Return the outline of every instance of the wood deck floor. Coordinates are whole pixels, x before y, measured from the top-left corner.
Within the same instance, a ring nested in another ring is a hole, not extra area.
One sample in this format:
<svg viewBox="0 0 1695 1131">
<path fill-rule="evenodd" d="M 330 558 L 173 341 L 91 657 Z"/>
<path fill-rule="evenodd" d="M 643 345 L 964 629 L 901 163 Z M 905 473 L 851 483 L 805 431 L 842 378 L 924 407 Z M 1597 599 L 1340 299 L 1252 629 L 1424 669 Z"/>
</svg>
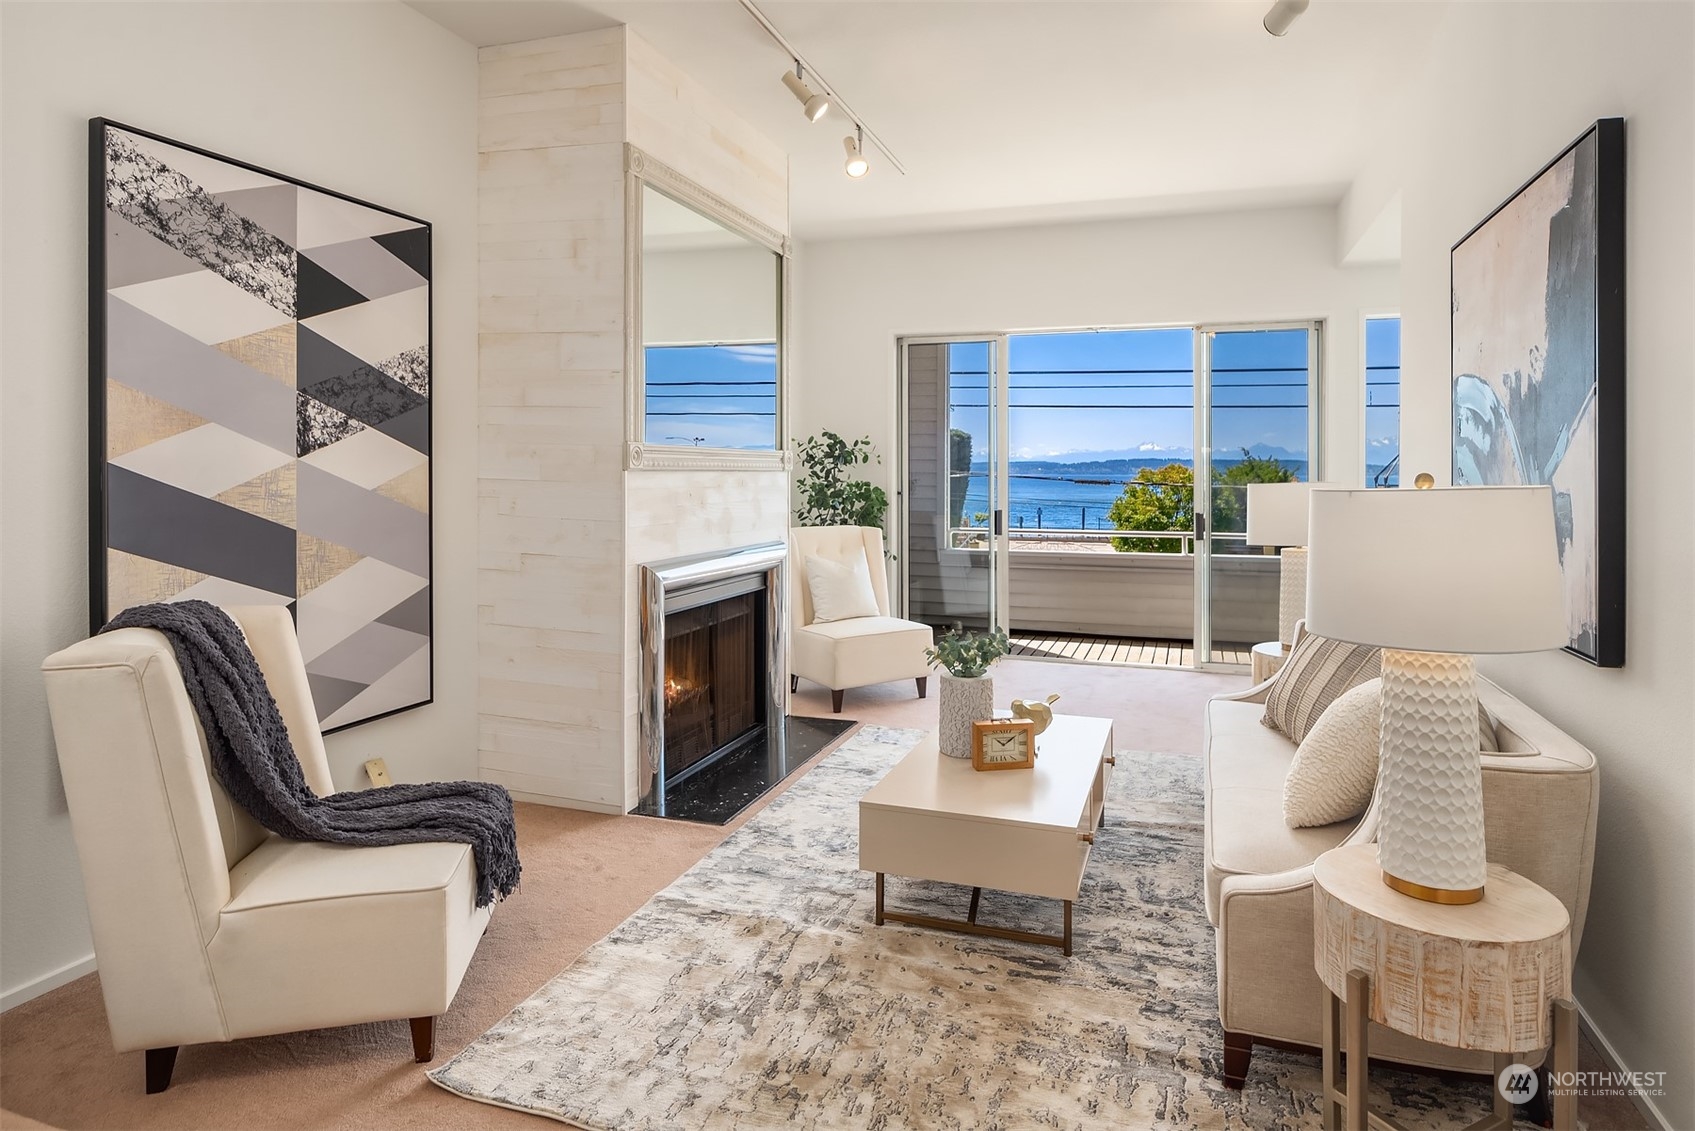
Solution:
<svg viewBox="0 0 1695 1131">
<path fill-rule="evenodd" d="M 1012 656 L 1065 659 L 1088 662 L 1190 667 L 1194 664 L 1193 641 L 1146 639 L 1012 631 Z M 1251 644 L 1222 643 L 1214 646 L 1214 662 L 1248 665 L 1251 657 Z"/>
</svg>

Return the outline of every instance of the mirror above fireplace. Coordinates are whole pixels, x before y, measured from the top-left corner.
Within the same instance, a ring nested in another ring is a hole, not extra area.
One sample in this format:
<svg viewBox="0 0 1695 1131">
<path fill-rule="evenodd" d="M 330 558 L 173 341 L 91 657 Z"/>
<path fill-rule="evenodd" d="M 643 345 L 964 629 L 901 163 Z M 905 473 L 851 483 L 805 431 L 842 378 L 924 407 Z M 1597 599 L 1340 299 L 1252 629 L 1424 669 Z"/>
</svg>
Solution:
<svg viewBox="0 0 1695 1131">
<path fill-rule="evenodd" d="M 785 438 L 787 237 L 630 145 L 627 149 L 626 214 L 626 296 L 630 324 L 627 342 L 629 468 L 703 467 L 780 470 L 786 467 Z"/>
</svg>

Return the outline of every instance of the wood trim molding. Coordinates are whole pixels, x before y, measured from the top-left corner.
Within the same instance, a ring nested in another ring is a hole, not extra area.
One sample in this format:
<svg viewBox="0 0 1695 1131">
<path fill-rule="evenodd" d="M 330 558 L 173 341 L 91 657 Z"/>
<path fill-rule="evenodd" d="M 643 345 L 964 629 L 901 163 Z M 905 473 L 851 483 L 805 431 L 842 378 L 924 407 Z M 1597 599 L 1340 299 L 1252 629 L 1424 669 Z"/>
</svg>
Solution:
<svg viewBox="0 0 1695 1131">
<path fill-rule="evenodd" d="M 736 470 L 786 472 L 793 468 L 793 456 L 789 450 L 755 451 L 735 449 L 658 446 L 630 441 L 626 446 L 625 466 L 627 470 Z"/>
<path fill-rule="evenodd" d="M 626 470 L 756 470 L 787 471 L 793 468 L 793 458 L 787 448 L 790 359 L 792 248 L 790 237 L 632 144 L 625 143 L 624 303 L 626 399 Z M 780 266 L 777 319 L 778 357 L 776 412 L 776 450 L 767 452 L 646 444 L 643 433 L 645 414 L 645 361 L 641 303 L 642 287 L 642 186 L 649 185 L 778 255 Z"/>
</svg>

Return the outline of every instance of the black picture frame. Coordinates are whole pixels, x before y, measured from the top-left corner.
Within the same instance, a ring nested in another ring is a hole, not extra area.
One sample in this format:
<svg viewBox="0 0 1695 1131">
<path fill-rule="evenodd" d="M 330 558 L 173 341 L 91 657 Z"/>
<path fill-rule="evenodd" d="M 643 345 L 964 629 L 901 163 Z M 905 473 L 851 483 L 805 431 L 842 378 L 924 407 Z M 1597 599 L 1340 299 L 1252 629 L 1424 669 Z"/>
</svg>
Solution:
<svg viewBox="0 0 1695 1131">
<path fill-rule="evenodd" d="M 397 283 L 400 287 L 423 293 L 414 299 L 421 312 L 404 326 L 422 328 L 422 349 L 407 348 L 407 367 L 397 376 L 382 367 L 398 358 L 367 359 L 363 370 L 352 370 L 338 376 L 344 391 L 333 396 L 348 408 L 340 413 L 339 440 L 360 431 L 380 431 L 421 456 L 408 471 L 405 493 L 381 494 L 392 482 L 369 490 L 389 502 L 374 500 L 372 506 L 397 515 L 390 502 L 422 511 L 421 522 L 407 519 L 409 574 L 422 580 L 422 587 L 361 627 L 361 631 L 380 623 L 396 632 L 412 632 L 422 640 L 423 663 L 417 663 L 417 650 L 406 658 L 420 687 L 414 695 L 409 684 L 397 693 L 405 702 L 386 702 L 362 715 L 358 708 L 359 691 L 331 707 L 325 707 L 325 691 L 332 701 L 347 691 L 343 685 L 357 680 L 338 680 L 313 670 L 312 657 L 307 660 L 307 676 L 319 708 L 319 722 L 325 735 L 431 704 L 436 700 L 436 627 L 434 623 L 434 587 L 436 532 L 434 528 L 434 299 L 434 229 L 432 222 L 276 171 L 106 117 L 88 119 L 88 495 L 91 509 L 88 524 L 88 589 L 90 593 L 90 627 L 97 632 L 120 608 L 111 603 L 122 598 L 125 604 L 140 604 L 136 594 L 151 587 L 139 599 L 167 600 L 181 592 L 168 577 L 138 588 L 132 576 L 117 588 L 108 566 L 115 548 L 129 555 L 135 551 L 114 546 L 114 496 L 126 493 L 113 485 L 116 477 L 128 482 L 148 478 L 121 467 L 115 477 L 113 456 L 106 447 L 114 425 L 108 402 L 108 382 L 118 382 L 114 361 L 131 373 L 139 372 L 136 343 L 125 338 L 125 326 L 115 326 L 107 313 L 115 283 L 121 287 L 130 275 L 147 275 L 147 270 L 133 270 L 122 280 L 113 280 L 114 257 L 108 246 L 108 227 L 122 227 L 133 248 L 141 237 L 152 236 L 160 246 L 151 252 L 155 257 L 176 254 L 198 261 L 190 264 L 229 275 L 232 258 L 226 243 L 222 252 L 216 237 L 182 233 L 187 229 L 168 230 L 169 224 L 148 213 L 146 176 L 181 176 L 182 181 L 170 181 L 176 191 L 192 185 L 192 178 L 166 166 L 163 173 L 146 173 L 137 181 L 132 170 L 125 171 L 124 185 L 113 192 L 114 171 L 108 160 L 108 137 L 112 131 L 163 146 L 221 165 L 237 179 L 252 183 L 276 180 L 277 186 L 314 194 L 321 215 L 338 204 L 345 205 L 351 233 L 358 234 L 358 215 L 380 214 L 393 220 L 376 225 L 370 238 L 393 256 L 394 264 L 383 263 L 391 280 L 411 270 L 421 283 Z M 303 435 L 305 409 L 297 406 L 313 399 L 300 389 L 300 345 L 307 334 L 305 295 L 311 292 L 314 314 L 333 314 L 388 295 L 361 292 L 316 261 L 308 268 L 309 286 L 300 266 L 309 256 L 245 217 L 236 222 L 254 231 L 254 236 L 292 253 L 293 263 L 280 273 L 292 275 L 295 310 L 270 329 L 286 338 L 285 324 L 293 329 L 289 363 L 295 367 L 289 401 L 296 407 L 289 421 L 268 421 L 270 446 L 297 475 L 305 444 L 322 443 L 323 449 L 335 442 L 322 434 Z M 239 512 L 245 517 L 224 516 L 249 530 L 265 532 L 282 544 L 275 515 L 258 516 L 250 503 L 233 504 L 167 483 L 153 482 L 146 491 L 185 504 L 180 516 L 222 514 L 214 504 Z M 287 526 L 297 537 L 295 548 L 296 592 L 282 594 L 280 587 L 270 587 L 271 604 L 283 604 L 282 596 L 297 626 L 303 618 L 300 607 L 298 529 Z M 222 575 L 181 562 L 149 558 L 149 566 L 165 566 L 159 573 L 170 573 L 174 570 L 222 582 Z M 188 542 L 203 535 L 188 524 L 184 530 L 166 531 L 153 545 L 167 544 L 173 534 Z M 178 410 L 220 425 L 214 415 L 197 411 L 191 405 L 165 404 L 164 410 Z M 275 556 L 267 564 L 269 574 L 279 578 L 285 567 Z M 177 330 L 167 324 L 150 330 L 162 340 Z M 367 272 L 381 255 L 362 248 Z M 283 444 L 282 430 L 298 432 L 294 444 Z M 196 344 L 177 334 L 179 348 L 192 351 Z M 340 483 L 350 497 L 364 483 Z M 133 514 L 124 514 L 118 527 L 136 525 Z M 362 553 L 358 560 L 381 561 L 381 553 Z M 391 400 L 385 410 L 372 405 L 385 395 Z M 205 192 L 205 197 L 224 204 L 218 193 Z M 330 353 L 321 338 L 313 338 L 323 353 Z M 361 361 L 358 355 L 344 351 L 344 360 Z M 203 271 L 180 270 L 180 275 L 203 275 Z M 221 350 L 233 343 L 204 343 Z M 333 407 L 325 402 L 315 402 L 319 411 Z M 293 502 L 298 505 L 298 485 L 293 485 Z M 232 365 L 246 361 L 232 353 Z M 136 219 L 141 223 L 141 236 L 136 237 Z M 280 358 L 271 368 L 286 368 Z M 125 320 L 137 317 L 125 308 Z M 155 415 L 161 398 L 153 397 Z M 233 209 L 225 217 L 239 216 Z M 388 409 L 392 415 L 378 419 Z M 361 381 L 364 388 L 350 388 Z M 162 192 L 158 200 L 169 200 Z"/>
<path fill-rule="evenodd" d="M 1599 667 L 1623 667 L 1626 653 L 1626 158 L 1624 118 L 1604 118 L 1594 123 L 1454 244 L 1450 252 L 1450 390 L 1453 480 L 1454 484 L 1551 483 L 1554 487 L 1569 605 L 1587 595 L 1590 606 L 1576 608 L 1574 633 L 1565 651 Z M 1525 370 L 1476 372 L 1487 365 L 1467 366 L 1500 346 L 1513 317 L 1478 325 L 1472 312 L 1490 303 L 1498 314 L 1505 296 L 1510 314 L 1543 320 L 1536 351 Z M 1546 245 L 1512 244 L 1512 225 L 1535 209 L 1546 231 Z M 1537 287 L 1513 294 L 1513 282 L 1524 282 L 1526 255 L 1547 253 Z"/>
</svg>

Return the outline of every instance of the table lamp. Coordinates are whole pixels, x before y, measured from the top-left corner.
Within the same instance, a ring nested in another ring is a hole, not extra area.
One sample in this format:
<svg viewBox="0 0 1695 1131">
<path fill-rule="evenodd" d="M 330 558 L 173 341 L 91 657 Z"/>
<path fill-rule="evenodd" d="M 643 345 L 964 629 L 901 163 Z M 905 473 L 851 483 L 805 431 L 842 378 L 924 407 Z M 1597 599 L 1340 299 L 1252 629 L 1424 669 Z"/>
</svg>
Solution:
<svg viewBox="0 0 1695 1131">
<path fill-rule="evenodd" d="M 1301 482 L 1247 484 L 1246 544 L 1281 547 L 1278 637 L 1284 652 L 1291 650 L 1296 622 L 1305 615 L 1308 566 L 1308 495 L 1312 484 Z"/>
<path fill-rule="evenodd" d="M 1307 626 L 1319 635 L 1382 648 L 1382 678 L 1378 858 L 1385 884 L 1408 895 L 1436 903 L 1465 904 L 1482 899 L 1487 870 L 1473 653 L 1521 653 L 1560 647 L 1567 643 L 1562 581 L 1557 551 L 1552 493 L 1548 486 L 1394 490 L 1324 490 L 1311 492 Z"/>
</svg>

